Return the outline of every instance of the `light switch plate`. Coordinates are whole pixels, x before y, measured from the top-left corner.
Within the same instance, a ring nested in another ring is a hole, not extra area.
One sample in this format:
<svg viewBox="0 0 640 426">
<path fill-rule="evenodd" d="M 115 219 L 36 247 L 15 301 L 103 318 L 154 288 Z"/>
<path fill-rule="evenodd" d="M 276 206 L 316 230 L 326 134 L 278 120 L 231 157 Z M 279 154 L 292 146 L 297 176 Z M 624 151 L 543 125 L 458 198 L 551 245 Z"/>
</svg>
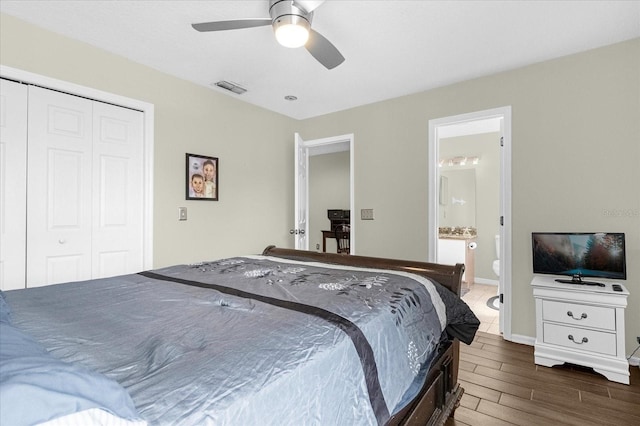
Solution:
<svg viewBox="0 0 640 426">
<path fill-rule="evenodd" d="M 178 214 L 178 219 L 181 221 L 186 221 L 187 219 L 187 208 L 185 207 L 179 207 L 178 210 L 179 216 Z"/>
<path fill-rule="evenodd" d="M 361 209 L 361 220 L 374 220 L 374 218 L 373 209 Z"/>
</svg>

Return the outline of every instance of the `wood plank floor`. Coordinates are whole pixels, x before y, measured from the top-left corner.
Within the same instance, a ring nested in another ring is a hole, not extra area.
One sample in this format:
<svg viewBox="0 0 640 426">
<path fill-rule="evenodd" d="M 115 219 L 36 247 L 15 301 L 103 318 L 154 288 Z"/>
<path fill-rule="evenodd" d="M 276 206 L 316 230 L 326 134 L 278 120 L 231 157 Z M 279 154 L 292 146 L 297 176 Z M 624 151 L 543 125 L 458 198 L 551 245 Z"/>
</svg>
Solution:
<svg viewBox="0 0 640 426">
<path fill-rule="evenodd" d="M 524 425 L 640 425 L 640 368 L 631 366 L 631 385 L 625 385 L 609 381 L 591 370 L 575 366 L 558 366 L 550 368 L 534 365 L 533 347 L 505 341 L 498 335 L 478 332 L 472 345 L 460 344 L 460 359 L 459 382 L 465 391 L 460 404 L 453 417 L 448 419 L 445 425 L 505 425 L 509 424 Z"/>
</svg>

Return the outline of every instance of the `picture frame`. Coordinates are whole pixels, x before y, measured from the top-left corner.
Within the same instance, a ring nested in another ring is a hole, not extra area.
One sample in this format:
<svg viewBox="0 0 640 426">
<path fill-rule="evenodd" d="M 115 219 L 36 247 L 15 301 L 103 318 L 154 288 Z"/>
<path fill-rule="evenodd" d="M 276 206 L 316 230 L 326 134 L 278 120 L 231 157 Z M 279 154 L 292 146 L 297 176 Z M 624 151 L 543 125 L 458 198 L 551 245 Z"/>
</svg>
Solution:
<svg viewBox="0 0 640 426">
<path fill-rule="evenodd" d="M 186 200 L 194 200 L 215 201 L 219 201 L 219 159 L 216 157 L 186 153 Z"/>
</svg>

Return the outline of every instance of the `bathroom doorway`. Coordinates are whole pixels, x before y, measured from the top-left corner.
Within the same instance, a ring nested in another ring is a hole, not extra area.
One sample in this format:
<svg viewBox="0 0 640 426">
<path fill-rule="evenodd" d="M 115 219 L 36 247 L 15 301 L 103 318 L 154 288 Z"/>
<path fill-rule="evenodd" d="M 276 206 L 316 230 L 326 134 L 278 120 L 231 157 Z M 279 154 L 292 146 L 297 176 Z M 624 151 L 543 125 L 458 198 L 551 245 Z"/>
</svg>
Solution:
<svg viewBox="0 0 640 426">
<path fill-rule="evenodd" d="M 429 121 L 429 155 L 430 161 L 429 184 L 429 260 L 441 263 L 465 263 L 466 269 L 462 291 L 470 291 L 464 299 L 476 312 L 482 323 L 481 330 L 503 335 L 506 340 L 511 340 L 511 221 L 510 142 L 511 114 L 510 107 L 499 108 Z"/>
</svg>

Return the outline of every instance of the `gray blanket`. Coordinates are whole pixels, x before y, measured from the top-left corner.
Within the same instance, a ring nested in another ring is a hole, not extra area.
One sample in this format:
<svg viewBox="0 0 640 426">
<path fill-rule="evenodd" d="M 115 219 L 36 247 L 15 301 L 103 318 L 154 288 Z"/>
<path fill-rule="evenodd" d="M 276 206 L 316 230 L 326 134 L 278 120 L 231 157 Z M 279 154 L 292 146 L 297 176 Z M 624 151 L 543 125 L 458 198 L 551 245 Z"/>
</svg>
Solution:
<svg viewBox="0 0 640 426">
<path fill-rule="evenodd" d="M 434 283 L 413 275 L 380 270 L 358 269 L 249 256 L 193 265 L 175 266 L 141 274 L 6 292 L 6 298 L 12 309 L 14 324 L 34 337 L 59 359 L 82 364 L 119 382 L 127 389 L 141 415 L 152 424 L 182 425 L 311 424 L 380 424 L 387 420 L 421 371 L 430 363 L 447 323 L 476 318 L 454 297 L 446 302 L 462 306 L 445 306 Z M 462 317 L 447 319 L 447 312 L 463 312 Z"/>
</svg>

